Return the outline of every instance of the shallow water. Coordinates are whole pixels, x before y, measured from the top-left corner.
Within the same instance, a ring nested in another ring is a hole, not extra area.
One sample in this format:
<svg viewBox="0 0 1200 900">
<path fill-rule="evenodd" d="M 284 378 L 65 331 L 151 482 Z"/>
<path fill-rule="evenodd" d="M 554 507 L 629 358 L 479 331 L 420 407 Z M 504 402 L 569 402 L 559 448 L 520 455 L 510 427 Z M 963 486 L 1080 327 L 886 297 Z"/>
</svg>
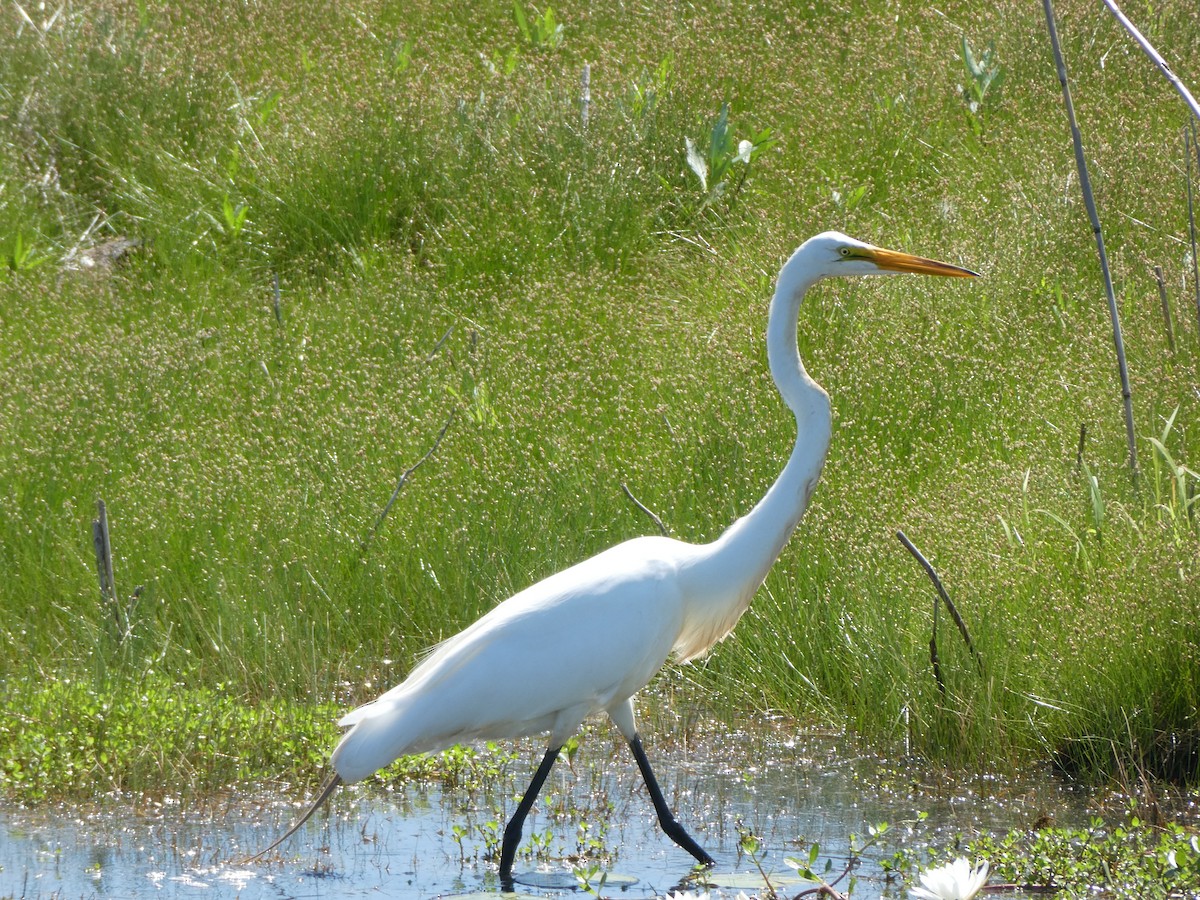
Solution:
<svg viewBox="0 0 1200 900">
<path fill-rule="evenodd" d="M 157 803 L 134 808 L 117 800 L 89 810 L 61 807 L 28 810 L 0 807 L 0 897 L 344 897 L 365 896 L 432 898 L 497 892 L 498 882 L 486 856 L 491 821 L 501 828 L 543 751 L 530 741 L 505 768 L 512 774 L 471 790 L 447 792 L 431 785 L 342 789 L 330 806 L 265 862 L 241 861 L 274 840 L 298 813 L 298 802 L 278 795 L 208 801 L 204 806 Z M 1060 825 L 1081 824 L 1088 815 L 1089 797 L 1047 776 L 954 778 L 917 764 L 847 754 L 837 736 L 788 735 L 778 728 L 764 734 L 719 734 L 685 744 L 649 735 L 648 753 L 679 820 L 718 861 L 706 888 L 717 898 L 762 888 L 754 862 L 739 852 L 739 822 L 762 840 L 761 861 L 784 897 L 808 888 L 782 862 L 786 855 L 807 857 L 810 841 L 820 844 L 819 870 L 829 860 L 831 879 L 846 866 L 850 833 L 865 836 L 869 825 L 891 822 L 886 844 L 867 850 L 852 876 L 837 885 L 852 898 L 907 897 L 905 885 L 887 880 L 880 862 L 901 846 L 948 845 L 956 835 L 1027 827 L 1048 814 Z M 587 896 L 572 889 L 578 850 L 594 840 L 602 858 L 606 897 L 648 898 L 665 895 L 689 874 L 692 859 L 661 833 L 631 757 L 613 736 L 602 728 L 586 737 L 572 765 L 557 764 L 524 832 L 546 837 L 542 853 L 518 858 L 516 873 L 539 885 L 518 885 L 519 893 L 538 897 Z M 925 823 L 914 823 L 919 810 L 930 814 Z"/>
</svg>

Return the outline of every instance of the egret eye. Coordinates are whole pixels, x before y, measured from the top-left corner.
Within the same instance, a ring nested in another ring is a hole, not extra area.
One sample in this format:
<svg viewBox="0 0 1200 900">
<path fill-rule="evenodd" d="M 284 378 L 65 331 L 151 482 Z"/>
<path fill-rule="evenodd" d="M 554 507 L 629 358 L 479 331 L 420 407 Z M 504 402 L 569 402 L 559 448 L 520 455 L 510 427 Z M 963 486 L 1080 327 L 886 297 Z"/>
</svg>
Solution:
<svg viewBox="0 0 1200 900">
<path fill-rule="evenodd" d="M 843 247 L 839 249 L 840 256 L 844 258 L 849 258 L 851 254 L 851 249 L 847 247 Z"/>
</svg>

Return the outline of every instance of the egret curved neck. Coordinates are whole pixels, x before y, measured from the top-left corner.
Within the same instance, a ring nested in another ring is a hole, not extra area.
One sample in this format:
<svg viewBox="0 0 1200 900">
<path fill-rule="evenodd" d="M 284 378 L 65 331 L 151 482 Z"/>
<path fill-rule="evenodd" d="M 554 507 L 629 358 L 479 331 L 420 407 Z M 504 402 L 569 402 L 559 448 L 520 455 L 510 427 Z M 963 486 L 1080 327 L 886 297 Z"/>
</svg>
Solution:
<svg viewBox="0 0 1200 900">
<path fill-rule="evenodd" d="M 800 260 L 794 255 L 782 272 L 771 304 L 767 333 L 768 359 L 771 373 L 783 400 L 796 418 L 797 438 L 787 464 L 760 502 L 746 515 L 733 524 L 718 541 L 734 569 L 744 572 L 751 583 L 746 586 L 751 593 L 759 586 L 795 528 L 807 507 L 823 466 L 831 439 L 831 409 L 828 394 L 808 375 L 799 354 L 796 336 L 800 305 L 807 290 L 817 279 L 808 275 Z"/>
<path fill-rule="evenodd" d="M 787 464 L 765 495 L 750 512 L 732 524 L 711 546 L 703 577 L 711 579 L 708 586 L 713 602 L 732 603 L 726 614 L 732 614 L 730 629 L 774 564 L 807 507 L 825 461 L 831 438 L 831 409 L 828 395 L 807 373 L 800 358 L 796 337 L 799 309 L 805 292 L 818 278 L 808 273 L 800 250 L 782 269 L 770 309 L 767 334 L 769 368 L 784 402 L 796 417 L 797 439 Z"/>
</svg>

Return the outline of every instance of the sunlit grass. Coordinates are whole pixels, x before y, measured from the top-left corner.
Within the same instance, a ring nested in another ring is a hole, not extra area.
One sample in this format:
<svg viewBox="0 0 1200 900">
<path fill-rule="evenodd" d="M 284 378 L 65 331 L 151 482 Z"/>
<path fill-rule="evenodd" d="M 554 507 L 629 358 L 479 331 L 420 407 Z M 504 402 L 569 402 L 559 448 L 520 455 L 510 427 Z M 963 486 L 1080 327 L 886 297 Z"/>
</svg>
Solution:
<svg viewBox="0 0 1200 900">
<path fill-rule="evenodd" d="M 330 703 L 356 703 L 402 677 L 416 656 L 518 588 L 652 525 L 623 495 L 623 482 L 682 539 L 709 540 L 752 505 L 779 470 L 794 435 L 764 366 L 765 305 L 778 264 L 804 236 L 827 227 L 978 268 L 986 278 L 966 286 L 900 279 L 820 285 L 801 314 L 800 343 L 810 370 L 833 394 L 836 438 L 815 504 L 735 636 L 688 676 L 702 697 L 813 716 L 956 763 L 1052 760 L 1071 772 L 1114 772 L 1115 761 L 1173 777 L 1196 778 L 1200 529 L 1196 523 L 1197 334 L 1181 297 L 1187 271 L 1176 100 L 1132 54 L 1097 60 L 1096 42 L 1124 47 L 1114 23 L 1080 12 L 1061 23 L 1122 296 L 1144 475 L 1128 477 L 1111 341 L 1037 10 L 1006 4 L 987 10 L 878 7 L 851 18 L 821 7 L 691 13 L 556 9 L 555 41 L 531 42 L 504 4 L 470 19 L 462 11 L 285 3 L 204 17 L 180 8 L 115 3 L 69 6 L 50 24 L 5 19 L 0 38 L 0 384 L 0 557 L 5 560 L 0 649 L 8 705 L 24 710 L 20 731 L 3 732 L 6 784 L 23 797 L 38 793 L 13 774 L 39 737 L 68 731 L 63 791 L 105 787 L 202 789 L 255 771 L 311 767 L 332 739 Z M 77 742 L 58 713 L 178 685 L 247 749 L 164 746 L 159 769 L 127 758 L 125 745 Z M 738 187 L 712 197 L 688 166 L 685 140 L 703 137 L 727 102 L 730 134 L 772 136 Z M 948 692 L 940 695 L 927 663 L 932 588 L 893 536 L 900 527 L 928 554 L 960 606 L 986 661 L 982 678 L 952 631 L 939 636 Z M 121 600 L 141 587 L 130 640 L 113 644 L 97 587 L 89 526 L 98 497 L 108 504 Z M 964 101 L 961 21 L 1002 72 L 973 110 Z M 120 234 L 142 243 L 110 273 L 63 272 L 64 256 Z M 1151 35 L 1186 70 L 1200 23 L 1166 8 Z M 1147 263 L 1162 264 L 1178 304 L 1178 351 L 1168 352 Z M 362 549 L 400 474 L 425 453 L 453 410 L 448 435 Z M 294 722 L 303 753 L 269 749 L 275 719 Z M 591 64 L 589 118 L 583 125 L 577 87 L 584 62 Z"/>
</svg>

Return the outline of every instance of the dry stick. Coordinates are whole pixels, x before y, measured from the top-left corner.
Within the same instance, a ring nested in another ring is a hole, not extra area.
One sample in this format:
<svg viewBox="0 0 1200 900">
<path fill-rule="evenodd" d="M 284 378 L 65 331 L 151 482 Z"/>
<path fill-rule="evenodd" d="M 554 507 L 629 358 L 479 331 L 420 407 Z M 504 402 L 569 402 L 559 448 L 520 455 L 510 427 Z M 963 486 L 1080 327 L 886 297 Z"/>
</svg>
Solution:
<svg viewBox="0 0 1200 900">
<path fill-rule="evenodd" d="M 827 884 L 822 884 L 815 887 L 801 892 L 795 896 L 798 898 L 814 895 L 824 898 L 831 898 L 831 900 L 846 900 L 846 896 L 834 888 Z"/>
<path fill-rule="evenodd" d="M 1158 288 L 1169 350 L 1174 354 L 1175 344 L 1170 304 L 1165 284 L 1161 266 L 1154 265 L 1154 273 Z"/>
<path fill-rule="evenodd" d="M 929 644 L 931 666 L 939 692 L 945 697 L 947 691 L 940 665 L 940 660 L 937 648 L 937 640 L 940 606 L 936 596 L 933 601 L 933 610 L 931 636 Z"/>
<path fill-rule="evenodd" d="M 1189 215 L 1189 230 L 1191 238 L 1192 250 L 1193 280 L 1197 312 L 1198 332 L 1200 334 L 1200 271 L 1196 249 L 1196 232 L 1194 216 Z M 1197 138 L 1196 126 L 1194 122 L 1190 122 L 1193 148 L 1196 156 L 1198 169 L 1200 169 L 1200 142 Z"/>
<path fill-rule="evenodd" d="M 437 342 L 426 358 L 426 362 L 432 361 L 435 356 L 451 335 L 454 330 L 454 326 L 452 324 Z"/>
<path fill-rule="evenodd" d="M 1081 188 L 1097 246 L 1108 303 L 1123 395 L 1130 468 L 1135 475 L 1138 470 L 1131 390 L 1116 299 L 1113 287 L 1100 224 L 1091 187 L 1080 133 L 1075 116 L 1064 62 L 1057 33 L 1051 0 L 1043 0 L 1047 22 L 1058 74 L 1070 127 Z"/>
<path fill-rule="evenodd" d="M 621 483 L 620 487 L 628 498 L 644 513 L 651 518 L 658 528 L 663 536 L 669 536 L 669 530 L 659 516 L 648 508 L 637 499 L 630 490 L 625 483 Z"/>
<path fill-rule="evenodd" d="M 274 272 L 272 277 L 273 295 L 273 311 L 278 324 L 282 325 L 281 295 L 279 277 L 278 272 Z"/>
<path fill-rule="evenodd" d="M 1086 423 L 1081 423 L 1077 450 L 1076 467 L 1077 471 L 1082 468 L 1085 444 L 1087 432 L 1087 427 Z"/>
<path fill-rule="evenodd" d="M 590 64 L 585 63 L 582 70 L 581 79 L 580 105 L 581 123 L 581 127 L 586 130 L 589 119 L 590 91 Z"/>
<path fill-rule="evenodd" d="M 1113 0 L 1102 0 L 1113 15 L 1161 72 L 1189 106 L 1196 120 L 1200 120 L 1200 104 L 1151 44 L 1121 11 Z M 1197 272 L 1195 229 L 1192 217 L 1191 198 L 1190 158 L 1188 155 L 1188 198 L 1189 220 L 1191 225 L 1193 272 L 1196 289 L 1197 322 L 1200 327 L 1200 276 Z M 1194 120 L 1192 122 L 1193 145 L 1195 143 Z M 1200 147 L 1197 147 L 1198 160 L 1200 160 Z"/>
<path fill-rule="evenodd" d="M 446 422 L 437 435 L 431 447 L 419 460 L 402 473 L 390 498 L 382 510 L 370 531 L 360 544 L 359 549 L 360 560 L 364 557 L 369 545 L 375 537 L 380 527 L 396 501 L 400 492 L 407 481 L 416 470 L 426 461 L 430 458 L 437 449 L 454 419 L 454 412 L 452 411 Z"/>
<path fill-rule="evenodd" d="M 126 631 L 116 594 L 106 505 L 100 498 L 97 502 L 98 517 L 92 522 L 93 542 L 96 558 L 100 589 L 104 603 L 110 607 L 113 616 L 118 642 L 122 639 Z"/>
<path fill-rule="evenodd" d="M 966 645 L 975 659 L 979 673 L 983 675 L 983 666 L 981 656 L 972 641 L 965 623 L 932 566 L 920 551 L 915 547 L 902 530 L 897 530 L 896 536 L 905 547 L 923 567 L 933 583 L 935 588 L 955 622 L 963 638 Z"/>
<path fill-rule="evenodd" d="M 1193 197 L 1191 167 L 1191 154 L 1188 145 L 1189 133 L 1191 137 L 1191 144 L 1195 147 L 1197 155 L 1197 164 L 1200 168 L 1200 145 L 1197 144 L 1196 137 L 1195 122 L 1189 122 L 1189 126 L 1185 131 L 1185 175 L 1187 190 L 1187 204 L 1193 276 L 1197 314 L 1198 332 L 1200 332 L 1200 270 L 1197 258 L 1197 243 L 1193 203 Z"/>
<path fill-rule="evenodd" d="M 1064 889 L 1057 885 L 1051 885 L 1024 883 L 990 883 L 981 888 L 981 892 L 1010 893 L 1019 892 L 1033 894 L 1054 894 Z"/>
<path fill-rule="evenodd" d="M 1200 121 L 1200 105 L 1149 42 L 1121 11 L 1113 0 L 1102 0 L 1119 22 L 1140 46 L 1145 53 L 1164 75 L 1189 106 L 1196 117 Z"/>
</svg>

